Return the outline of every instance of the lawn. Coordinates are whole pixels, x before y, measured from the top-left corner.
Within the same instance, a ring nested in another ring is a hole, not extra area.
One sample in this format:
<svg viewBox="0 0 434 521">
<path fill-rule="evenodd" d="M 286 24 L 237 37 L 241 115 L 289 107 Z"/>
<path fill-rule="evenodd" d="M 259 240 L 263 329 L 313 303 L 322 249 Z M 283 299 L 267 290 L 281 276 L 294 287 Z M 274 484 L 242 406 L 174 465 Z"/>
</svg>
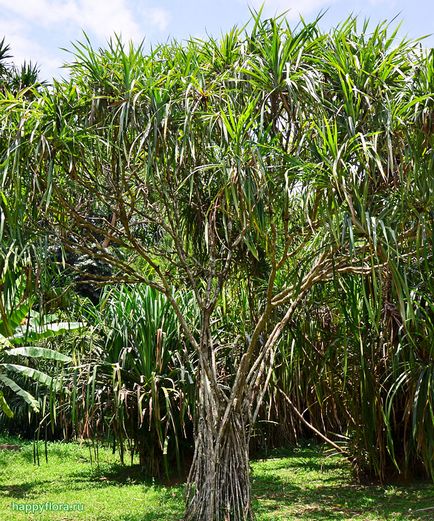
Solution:
<svg viewBox="0 0 434 521">
<path fill-rule="evenodd" d="M 183 508 L 183 485 L 169 486 L 143 479 L 137 466 L 122 466 L 117 455 L 106 448 L 100 450 L 97 464 L 89 448 L 75 443 L 48 443 L 48 464 L 45 460 L 42 445 L 40 466 L 33 465 L 33 444 L 0 436 L 0 444 L 12 443 L 21 445 L 21 451 L 0 450 L 0 521 L 38 520 L 81 521 L 173 521 L 181 519 Z M 276 452 L 269 458 L 252 462 L 254 506 L 258 521 L 335 520 L 434 520 L 434 486 L 426 482 L 411 486 L 359 486 L 352 481 L 350 467 L 340 457 L 325 457 L 320 447 L 307 446 Z M 72 511 L 45 511 L 41 513 L 26 513 L 19 510 L 23 505 L 44 504 L 48 502 L 54 510 L 58 504 L 72 505 L 68 508 L 84 509 Z"/>
</svg>

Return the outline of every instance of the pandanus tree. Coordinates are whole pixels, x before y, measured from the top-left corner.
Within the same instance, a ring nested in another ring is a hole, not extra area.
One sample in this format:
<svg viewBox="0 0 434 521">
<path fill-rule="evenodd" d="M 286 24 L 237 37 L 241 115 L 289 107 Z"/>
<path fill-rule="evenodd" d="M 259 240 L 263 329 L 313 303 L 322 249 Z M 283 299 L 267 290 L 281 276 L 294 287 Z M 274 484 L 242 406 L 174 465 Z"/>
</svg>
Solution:
<svg viewBox="0 0 434 521">
<path fill-rule="evenodd" d="M 371 229 L 372 236 L 388 237 L 389 247 L 377 250 L 383 257 L 394 248 L 401 249 L 401 256 L 387 258 L 387 267 L 362 278 L 354 276 L 319 286 L 309 295 L 302 313 L 288 333 L 288 342 L 279 349 L 277 367 L 272 380 L 272 393 L 267 398 L 268 414 L 283 423 L 280 433 L 290 438 L 301 431 L 344 434 L 340 450 L 349 456 L 359 476 L 387 480 L 399 473 L 408 479 L 412 476 L 432 473 L 433 449 L 431 440 L 433 396 L 431 391 L 432 355 L 433 316 L 432 311 L 433 243 L 431 219 L 433 200 L 432 114 L 433 70 L 434 63 L 432 50 L 418 56 L 420 51 L 411 43 L 396 46 L 395 34 L 386 35 L 384 26 L 379 26 L 370 34 L 365 25 L 359 34 L 352 29 L 356 21 L 350 20 L 331 34 L 329 42 L 318 51 L 318 67 L 327 79 L 325 108 L 328 118 L 334 118 L 339 129 L 348 135 L 376 133 L 375 142 L 378 157 L 387 158 L 368 170 L 372 172 L 369 184 L 371 202 L 385 207 L 370 207 L 360 223 Z"/>
<path fill-rule="evenodd" d="M 15 93 L 31 87 L 36 88 L 34 87 L 45 85 L 46 81 L 41 81 L 39 77 L 40 70 L 38 65 L 29 61 L 30 62 L 25 62 L 19 66 L 9 60 L 13 58 L 10 45 L 6 43 L 4 36 L 0 42 L 0 87 L 3 92 L 9 90 Z"/>
<path fill-rule="evenodd" d="M 405 307 L 406 300 L 400 275 L 403 266 L 419 255 L 414 238 L 424 236 L 432 197 L 432 127 L 421 123 L 432 115 L 432 86 L 416 79 L 433 65 L 414 42 L 399 42 L 381 25 L 369 36 L 367 27 L 359 34 L 353 18 L 330 34 L 321 34 L 316 22 L 291 29 L 283 18 L 263 20 L 257 15 L 247 31 L 234 29 L 221 39 L 161 45 L 147 53 L 113 39 L 106 49 L 93 49 L 89 42 L 75 45 L 70 81 L 63 80 L 31 100 L 3 100 L 2 117 L 10 139 L 10 151 L 5 168 L 14 176 L 30 175 L 39 198 L 38 223 L 65 247 L 105 261 L 114 268 L 116 274 L 99 277 L 100 282 L 143 282 L 163 294 L 171 304 L 185 336 L 198 358 L 195 451 L 187 489 L 185 520 L 243 520 L 252 518 L 248 458 L 249 440 L 271 375 L 277 348 L 285 328 L 292 328 L 313 289 L 328 282 L 344 285 L 348 279 L 377 280 L 389 272 Z M 249 311 L 243 320 L 220 321 L 237 287 L 247 289 Z M 194 293 L 200 324 L 191 323 L 177 299 L 175 290 L 188 288 Z M 408 206 L 422 197 L 424 204 L 408 218 Z M 223 355 L 230 350 L 232 363 L 229 371 Z"/>
</svg>

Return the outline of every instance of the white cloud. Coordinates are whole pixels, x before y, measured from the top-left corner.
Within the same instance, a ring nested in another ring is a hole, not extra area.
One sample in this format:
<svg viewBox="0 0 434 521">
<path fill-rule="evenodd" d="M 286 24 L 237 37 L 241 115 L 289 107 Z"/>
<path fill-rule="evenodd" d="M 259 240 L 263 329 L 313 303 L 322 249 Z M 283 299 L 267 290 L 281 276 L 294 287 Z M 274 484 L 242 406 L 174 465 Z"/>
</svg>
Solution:
<svg viewBox="0 0 434 521">
<path fill-rule="evenodd" d="M 92 31 L 95 35 L 101 39 L 108 37 L 114 33 L 121 34 L 126 39 L 138 40 L 141 39 L 141 30 L 134 18 L 134 14 L 128 7 L 125 0 L 81 0 L 79 3 L 79 12 L 77 17 L 74 21 L 86 31 Z"/>
<path fill-rule="evenodd" d="M 12 58 L 11 61 L 15 64 L 19 65 L 25 62 L 37 63 L 41 70 L 41 78 L 48 79 L 58 74 L 59 69 L 62 65 L 62 61 L 59 56 L 54 55 L 41 45 L 33 40 L 26 32 L 26 25 L 22 22 L 4 19 L 0 20 L 0 39 L 5 35 L 5 42 L 10 46 Z"/>
<path fill-rule="evenodd" d="M 7 0 L 0 0 L 0 6 L 8 13 L 18 15 L 21 20 L 28 20 L 35 24 L 45 26 L 49 26 L 53 24 L 63 22 L 67 20 L 76 18 L 79 15 L 77 2 L 72 0 L 58 2 L 49 0 L 15 0 L 11 1 Z"/>
<path fill-rule="evenodd" d="M 145 27 L 157 28 L 160 32 L 164 32 L 167 28 L 169 24 L 170 20 L 170 15 L 168 11 L 164 9 L 155 7 L 139 7 L 138 10 L 144 23 Z"/>
<path fill-rule="evenodd" d="M 0 7 L 7 13 L 16 15 L 22 20 L 44 27 L 48 27 L 52 30 L 60 27 L 64 29 L 72 28 L 81 29 L 91 33 L 103 40 L 114 33 L 123 35 L 124 39 L 142 40 L 144 29 L 139 26 L 135 10 L 131 8 L 131 3 L 126 0 L 21 0 L 0 0 Z M 167 11 L 161 8 L 143 6 L 139 10 L 142 14 L 141 18 L 146 25 L 146 29 L 153 28 L 162 31 L 166 29 L 169 22 L 169 15 Z"/>
<path fill-rule="evenodd" d="M 133 40 L 137 43 L 142 41 L 146 34 L 166 31 L 170 20 L 169 13 L 165 9 L 149 5 L 153 0 L 146 1 L 116 0 L 0 0 L 0 9 L 2 13 L 0 20 L 0 39 L 4 36 L 11 49 L 15 63 L 31 60 L 41 65 L 42 76 L 48 78 L 62 74 L 59 68 L 64 60 L 57 48 L 64 46 L 68 46 L 68 42 L 81 38 L 81 30 L 85 31 L 92 40 L 102 44 L 115 33 L 122 36 L 123 41 Z M 58 44 L 49 43 L 57 40 Z"/>
<path fill-rule="evenodd" d="M 21 62 L 25 59 L 29 60 L 29 56 L 25 54 L 31 43 L 23 34 L 23 24 L 18 22 L 11 22 L 10 20 L 0 19 L 0 41 L 6 34 L 5 43 L 10 46 L 14 61 Z"/>
</svg>

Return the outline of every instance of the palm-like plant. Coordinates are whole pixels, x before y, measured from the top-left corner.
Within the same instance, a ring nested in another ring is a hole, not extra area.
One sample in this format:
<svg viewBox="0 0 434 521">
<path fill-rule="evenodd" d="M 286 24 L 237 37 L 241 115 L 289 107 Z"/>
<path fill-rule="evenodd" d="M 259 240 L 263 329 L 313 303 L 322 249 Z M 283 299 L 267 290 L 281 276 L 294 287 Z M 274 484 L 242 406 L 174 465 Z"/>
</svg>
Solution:
<svg viewBox="0 0 434 521">
<path fill-rule="evenodd" d="M 194 407 L 195 385 L 195 366 L 175 315 L 166 298 L 151 288 L 139 286 L 134 287 L 122 286 L 108 289 L 103 294 L 99 305 L 88 310 L 88 318 L 94 325 L 94 345 L 92 351 L 83 353 L 79 364 L 72 372 L 69 414 L 63 417 L 68 421 L 72 418 L 79 436 L 95 438 L 112 437 L 118 446 L 123 461 L 126 442 L 132 457 L 137 453 L 141 464 L 148 475 L 159 476 L 163 470 L 169 475 L 169 463 L 176 463 L 181 472 L 182 457 L 188 453 L 180 450 L 180 445 L 188 446 L 186 432 L 191 433 L 192 415 Z M 181 306 L 193 315 L 196 311 L 190 294 L 177 296 Z"/>
<path fill-rule="evenodd" d="M 7 60 L 11 58 L 10 50 L 10 46 L 5 43 L 5 37 L 0 41 L 0 80 L 2 83 L 2 87 L 3 89 L 3 84 L 6 80 L 6 77 L 8 73 L 8 69 L 9 65 Z"/>
<path fill-rule="evenodd" d="M 366 24 L 359 33 L 356 19 L 350 19 L 328 35 L 321 34 L 317 24 L 302 24 L 293 31 L 283 19 L 263 21 L 258 15 L 247 33 L 235 30 L 221 41 L 159 45 L 148 55 L 115 39 L 106 50 L 95 50 L 88 43 L 76 47 L 71 82 L 62 81 L 30 100 L 14 99 L 4 104 L 3 125 L 9 131 L 7 167 L 18 180 L 30 172 L 48 210 L 43 218 L 67 247 L 105 260 L 118 272 L 100 280 L 143 282 L 166 297 L 199 361 L 195 456 L 191 470 L 186 519 L 248 519 L 251 515 L 247 448 L 287 325 L 295 334 L 305 306 L 322 289 L 333 287 L 352 312 L 339 308 L 340 317 L 348 317 L 352 342 L 329 346 L 329 353 L 338 352 L 339 369 L 352 362 L 352 400 L 341 408 L 351 416 L 359 448 L 375 441 L 381 462 L 371 461 L 378 474 L 385 456 L 380 440 L 381 421 L 389 436 L 386 449 L 393 455 L 393 411 L 385 415 L 383 374 L 375 345 L 385 326 L 379 327 L 381 311 L 392 296 L 402 324 L 405 342 L 414 337 L 415 312 L 417 299 L 413 299 L 408 274 L 430 264 L 432 253 L 425 245 L 432 200 L 432 57 L 420 52 L 417 42 L 398 42 L 383 24 L 369 34 Z M 418 372 L 417 415 L 412 432 L 421 449 L 430 427 L 432 353 L 424 350 L 427 371 Z M 248 295 L 246 320 L 220 320 L 239 287 Z M 177 290 L 191 288 L 199 314 L 199 328 L 176 299 Z M 328 389 L 346 388 L 350 372 L 344 373 Z M 392 342 L 395 351 L 396 375 L 402 370 L 402 350 Z M 386 403 L 393 403 L 403 385 L 392 385 Z M 359 421 L 371 419 L 369 435 L 365 436 Z M 374 329 L 370 334 L 360 330 L 357 320 Z M 225 362 L 228 351 L 235 353 L 230 370 Z M 422 333 L 430 322 L 424 318 L 417 326 Z M 304 328 L 311 336 L 320 328 Z"/>
<path fill-rule="evenodd" d="M 5 43 L 5 37 L 0 42 L 0 87 L 3 92 L 10 90 L 15 93 L 22 91 L 28 91 L 29 87 L 37 88 L 46 84 L 46 81 L 40 81 L 39 76 L 40 71 L 38 65 L 31 62 L 25 62 L 20 66 L 7 61 L 12 57 L 10 45 Z"/>
<path fill-rule="evenodd" d="M 45 84 L 46 82 L 40 80 L 39 77 L 40 71 L 38 65 L 31 62 L 24 62 L 20 67 L 15 66 L 10 70 L 9 88 L 13 91 L 17 92 L 25 90 L 31 88 L 39 88 Z"/>
</svg>

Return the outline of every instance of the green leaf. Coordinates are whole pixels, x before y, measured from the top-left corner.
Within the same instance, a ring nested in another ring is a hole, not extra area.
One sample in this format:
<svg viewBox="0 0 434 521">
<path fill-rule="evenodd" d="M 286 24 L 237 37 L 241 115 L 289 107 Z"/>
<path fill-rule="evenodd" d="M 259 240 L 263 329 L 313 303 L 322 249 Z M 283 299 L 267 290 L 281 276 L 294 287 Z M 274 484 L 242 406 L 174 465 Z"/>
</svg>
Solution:
<svg viewBox="0 0 434 521">
<path fill-rule="evenodd" d="M 3 374 L 0 373 L 0 382 L 7 386 L 12 390 L 19 396 L 23 398 L 32 408 L 35 412 L 39 412 L 39 404 L 37 400 L 28 392 L 23 389 L 17 384 L 12 380 Z"/>
<path fill-rule="evenodd" d="M 13 412 L 8 405 L 5 399 L 2 391 L 0 391 L 0 406 L 2 410 L 7 417 L 11 418 L 14 416 Z"/>
<path fill-rule="evenodd" d="M 66 355 L 51 349 L 44 348 L 33 346 L 26 346 L 10 349 L 4 353 L 10 356 L 21 356 L 35 358 L 42 358 L 46 360 L 50 360 L 68 363 L 72 361 L 72 358 Z"/>
<path fill-rule="evenodd" d="M 8 339 L 13 343 L 19 343 L 24 339 L 29 342 L 33 342 L 52 337 L 56 337 L 69 332 L 80 330 L 84 328 L 84 324 L 79 322 L 60 322 L 58 323 L 50 324 L 43 326 L 20 326 L 15 330 L 15 334 Z"/>
<path fill-rule="evenodd" d="M 23 320 L 28 315 L 31 305 L 27 302 L 11 312 L 8 311 L 7 324 L 0 321 L 0 334 L 8 336 L 8 328 L 10 328 L 10 331 L 16 331 L 16 328 L 19 327 Z"/>
<path fill-rule="evenodd" d="M 5 363 L 1 365 L 6 369 L 22 375 L 35 381 L 37 381 L 48 387 L 54 387 L 59 390 L 59 385 L 57 384 L 53 385 L 54 379 L 47 374 L 43 372 L 33 368 L 16 364 L 11 364 Z"/>
</svg>

